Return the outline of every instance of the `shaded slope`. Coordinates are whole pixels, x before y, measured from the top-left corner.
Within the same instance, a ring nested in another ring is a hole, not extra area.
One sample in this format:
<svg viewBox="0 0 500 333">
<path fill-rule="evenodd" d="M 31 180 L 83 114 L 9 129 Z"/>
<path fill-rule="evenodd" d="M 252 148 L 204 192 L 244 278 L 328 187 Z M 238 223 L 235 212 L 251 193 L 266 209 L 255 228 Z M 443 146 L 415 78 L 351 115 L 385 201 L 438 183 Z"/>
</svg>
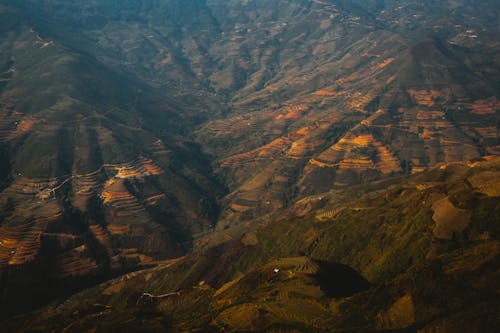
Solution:
<svg viewBox="0 0 500 333">
<path fill-rule="evenodd" d="M 182 137 L 182 122 L 178 106 L 141 81 L 109 68 L 87 54 L 77 52 L 57 40 L 46 38 L 29 26 L 30 22 L 13 10 L 2 6 L 1 15 L 19 18 L 2 29 L 2 59 L 6 77 L 0 96 L 1 116 L 0 147 L 2 154 L 2 181 L 0 197 L 1 214 L 0 225 L 0 253 L 2 304 L 11 304 L 10 311 L 18 311 L 118 273 L 150 265 L 156 261 L 181 255 L 190 247 L 191 234 L 209 229 L 217 213 L 215 200 L 219 186 L 212 178 L 211 171 L 196 145 Z M 19 293 L 38 295 L 32 305 L 19 299 Z M 34 284 L 32 278 L 40 274 L 45 278 Z M 57 282 L 63 280 L 67 286 L 60 288 Z"/>
</svg>

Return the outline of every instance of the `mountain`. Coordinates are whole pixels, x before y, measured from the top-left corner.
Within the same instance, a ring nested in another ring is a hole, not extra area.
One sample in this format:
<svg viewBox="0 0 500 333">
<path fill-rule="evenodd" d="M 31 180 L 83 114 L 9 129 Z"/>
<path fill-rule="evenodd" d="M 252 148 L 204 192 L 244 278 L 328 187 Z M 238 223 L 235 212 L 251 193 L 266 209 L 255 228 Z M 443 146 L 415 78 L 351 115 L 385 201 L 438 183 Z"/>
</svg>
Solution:
<svg viewBox="0 0 500 333">
<path fill-rule="evenodd" d="M 273 2 L 258 0 L 179 0 L 124 1 L 0 0 L 0 304 L 11 304 L 1 317 L 22 313 L 123 274 L 166 265 L 187 255 L 185 266 L 200 265 L 197 255 L 222 256 L 221 261 L 207 260 L 202 265 L 217 266 L 210 288 L 215 289 L 236 276 L 230 267 L 237 266 L 240 274 L 259 274 L 269 260 L 293 257 L 291 266 L 308 266 L 298 279 L 317 287 L 324 283 L 309 276 L 339 263 L 351 267 L 373 285 L 410 278 L 428 270 L 431 247 L 443 265 L 457 260 L 459 251 L 494 247 L 498 236 L 494 224 L 499 204 L 495 188 L 495 156 L 500 154 L 499 128 L 500 46 L 498 35 L 499 1 L 286 0 Z M 442 193 L 444 223 L 429 233 L 434 208 L 404 196 L 402 206 L 386 205 L 374 188 L 393 186 L 402 192 L 388 192 L 388 200 L 405 192 L 422 176 L 423 190 Z M 316 216 L 335 217 L 339 214 L 345 219 L 314 251 L 301 238 L 317 240 Z M 486 190 L 471 181 L 468 173 L 476 173 L 465 161 L 493 168 L 479 177 Z M 270 239 L 250 252 L 237 242 L 261 244 L 260 227 Z M 355 201 L 369 191 L 381 206 L 374 212 L 372 203 Z M 468 185 L 463 188 L 435 167 L 453 168 L 450 172 Z M 478 299 L 461 293 L 456 285 L 447 292 L 471 303 Z M 397 228 L 398 222 L 412 217 L 407 231 Z M 455 234 L 469 231 L 478 233 L 457 241 Z M 383 243 L 387 236 L 392 240 L 380 248 L 356 246 Z M 445 277 L 439 275 L 429 283 L 438 288 Z M 296 232 L 289 244 L 278 236 Z M 205 294 L 202 309 L 216 298 Z M 450 184 L 457 187 L 457 196 L 447 195 Z M 425 177 L 442 184 L 431 187 Z M 446 245 L 435 245 L 435 239 L 445 239 Z M 240 319 L 253 325 L 261 319 Z M 344 210 L 346 206 L 361 207 L 358 211 Z M 436 312 L 435 316 L 448 318 L 448 313 Z M 333 329 L 329 322 L 317 329 Z M 432 321 L 423 318 L 415 327 Z M 469 276 L 481 273 L 472 267 Z M 355 224 L 358 213 L 364 222 Z M 385 218 L 395 225 L 384 225 Z M 483 264 L 494 266 L 495 260 Z"/>
<path fill-rule="evenodd" d="M 444 164 L 410 177 L 399 177 L 342 190 L 334 190 L 298 202 L 267 225 L 256 226 L 242 235 L 236 236 L 206 250 L 176 259 L 151 269 L 128 274 L 77 294 L 33 313 L 7 323 L 7 328 L 14 331 L 45 332 L 49 330 L 73 332 L 90 331 L 199 331 L 320 332 L 429 331 L 458 332 L 495 331 L 498 326 L 498 281 L 500 253 L 498 212 L 500 157 L 472 161 Z"/>
<path fill-rule="evenodd" d="M 11 20 L 13 24 L 5 27 L 2 39 L 2 53 L 5 79 L 2 89 L 1 151 L 2 157 L 1 228 L 0 264 L 2 268 L 4 295 L 17 294 L 16 284 L 23 290 L 32 283 L 32 276 L 26 276 L 26 270 L 46 277 L 36 287 L 40 300 L 50 295 L 63 278 L 69 286 L 82 284 L 81 276 L 89 276 L 94 280 L 146 265 L 155 261 L 182 255 L 189 246 L 191 235 L 209 229 L 217 214 L 216 195 L 224 188 L 212 175 L 208 162 L 194 142 L 185 138 L 182 115 L 177 111 L 182 105 L 163 95 L 155 88 L 128 74 L 101 63 L 94 57 L 76 50 L 36 31 L 17 10 L 2 8 L 6 24 Z"/>
</svg>

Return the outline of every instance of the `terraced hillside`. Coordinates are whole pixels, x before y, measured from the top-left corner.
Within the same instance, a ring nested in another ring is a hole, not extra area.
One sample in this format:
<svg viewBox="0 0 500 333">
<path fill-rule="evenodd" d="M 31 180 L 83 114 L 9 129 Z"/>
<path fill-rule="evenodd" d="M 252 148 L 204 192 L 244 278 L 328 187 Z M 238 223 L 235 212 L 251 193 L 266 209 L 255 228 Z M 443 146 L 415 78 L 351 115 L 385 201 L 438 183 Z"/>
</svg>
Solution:
<svg viewBox="0 0 500 333">
<path fill-rule="evenodd" d="M 127 1 L 0 0 L 0 300 L 15 312 L 27 308 L 23 296 L 33 295 L 38 304 L 119 274 L 146 267 L 234 238 L 262 223 L 267 224 L 295 209 L 300 216 L 324 201 L 317 199 L 330 190 L 349 193 L 350 188 L 390 177 L 417 174 L 436 165 L 499 155 L 500 69 L 498 30 L 499 1 L 489 0 L 419 1 L 265 0 L 173 0 Z M 469 215 L 455 201 L 442 197 L 437 205 L 435 234 L 447 238 L 468 225 Z M 314 214 L 327 220 L 352 211 L 343 207 L 328 207 Z M 459 219 L 461 228 L 450 227 L 451 216 Z M 360 206 L 358 212 L 372 214 L 371 208 Z M 251 233 L 244 242 L 256 243 Z M 33 275 L 45 276 L 34 284 Z"/>
<path fill-rule="evenodd" d="M 147 270 L 128 274 L 80 293 L 28 315 L 6 323 L 4 327 L 17 331 L 43 332 L 50 330 L 73 332 L 96 330 L 239 332 L 244 331 L 275 332 L 385 332 L 389 331 L 422 332 L 495 331 L 500 325 L 498 318 L 498 282 L 500 251 L 498 218 L 500 157 L 490 157 L 466 163 L 446 163 L 408 178 L 399 177 L 342 190 L 334 190 L 304 199 L 266 225 L 255 226 L 245 233 L 202 252 L 193 254 Z M 460 212 L 461 221 L 448 219 L 452 211 Z"/>
<path fill-rule="evenodd" d="M 296 197 L 322 192 L 333 186 L 339 187 L 353 185 L 393 174 L 414 173 L 438 163 L 467 160 L 487 154 L 498 154 L 498 117 L 497 92 L 491 89 L 490 80 L 483 81 L 483 75 L 465 67 L 462 49 L 439 38 L 425 39 L 413 45 L 401 36 L 388 36 L 388 32 L 380 31 L 375 42 L 367 38 L 359 43 L 358 58 L 348 53 L 328 62 L 330 69 L 318 67 L 311 78 L 287 99 L 281 99 L 277 107 L 255 108 L 250 114 L 244 109 L 238 115 L 204 125 L 199 132 L 199 141 L 209 143 L 210 152 L 221 157 L 218 172 L 229 178 L 229 188 L 234 195 L 229 197 L 227 220 L 257 216 L 266 208 L 261 205 L 245 205 L 244 214 L 233 206 L 250 196 L 268 199 L 276 185 L 282 194 L 283 188 Z M 274 89 L 288 90 L 290 85 L 300 83 L 295 77 L 286 77 L 273 85 Z M 258 99 L 273 100 L 274 93 L 270 93 Z M 321 80 L 323 84 L 320 90 L 313 84 Z M 302 111 L 288 112 L 286 108 L 298 108 Z M 379 50 L 391 50 L 392 54 L 383 54 Z M 455 73 L 462 73 L 465 77 L 457 78 Z M 242 136 L 248 139 L 240 145 Z M 380 45 L 379 37 L 387 44 Z"/>
<path fill-rule="evenodd" d="M 0 267 L 2 304 L 12 303 L 11 311 L 27 305 L 18 295 L 35 293 L 34 305 L 58 294 L 60 288 L 63 293 L 122 272 L 150 265 L 157 261 L 182 255 L 190 246 L 192 234 L 208 231 L 216 218 L 215 199 L 220 185 L 213 180 L 210 169 L 195 144 L 183 138 L 178 106 L 146 84 L 123 73 L 107 67 L 90 56 L 78 52 L 60 41 L 45 36 L 15 9 L 1 5 L 0 10 L 1 22 L 1 65 L 4 69 L 0 100 L 0 152 L 1 157 L 0 188 Z M 36 275 L 45 276 L 40 282 L 32 283 Z M 62 279 L 67 287 L 59 288 L 57 281 Z"/>
</svg>

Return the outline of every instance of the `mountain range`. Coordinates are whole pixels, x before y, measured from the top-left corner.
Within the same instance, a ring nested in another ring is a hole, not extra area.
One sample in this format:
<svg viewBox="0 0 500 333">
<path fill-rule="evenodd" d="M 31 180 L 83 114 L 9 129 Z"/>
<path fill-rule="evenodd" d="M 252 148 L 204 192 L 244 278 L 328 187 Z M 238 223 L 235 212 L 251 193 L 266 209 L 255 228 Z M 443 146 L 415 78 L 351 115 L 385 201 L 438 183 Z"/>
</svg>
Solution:
<svg viewBox="0 0 500 333">
<path fill-rule="evenodd" d="M 0 297 L 1 317 L 12 331 L 161 331 L 344 331 L 403 330 L 427 332 L 488 331 L 498 327 L 498 249 L 500 141 L 500 41 L 498 37 L 500 4 L 494 0 L 404 1 L 282 0 L 178 0 L 122 1 L 0 0 Z"/>
</svg>

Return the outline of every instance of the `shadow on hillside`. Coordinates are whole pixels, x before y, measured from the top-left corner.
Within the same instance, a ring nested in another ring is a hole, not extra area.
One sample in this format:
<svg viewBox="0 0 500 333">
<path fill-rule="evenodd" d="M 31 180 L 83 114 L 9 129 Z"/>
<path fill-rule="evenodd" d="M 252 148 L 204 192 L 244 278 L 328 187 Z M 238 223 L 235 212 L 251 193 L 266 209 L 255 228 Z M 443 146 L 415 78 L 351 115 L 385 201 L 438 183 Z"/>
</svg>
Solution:
<svg viewBox="0 0 500 333">
<path fill-rule="evenodd" d="M 360 274 L 349 266 L 337 263 L 334 263 L 323 261 L 318 262 L 320 268 L 319 272 L 314 275 L 319 284 L 322 291 L 329 297 L 338 298 L 347 297 L 359 292 L 366 290 L 370 287 L 370 283 Z"/>
</svg>

